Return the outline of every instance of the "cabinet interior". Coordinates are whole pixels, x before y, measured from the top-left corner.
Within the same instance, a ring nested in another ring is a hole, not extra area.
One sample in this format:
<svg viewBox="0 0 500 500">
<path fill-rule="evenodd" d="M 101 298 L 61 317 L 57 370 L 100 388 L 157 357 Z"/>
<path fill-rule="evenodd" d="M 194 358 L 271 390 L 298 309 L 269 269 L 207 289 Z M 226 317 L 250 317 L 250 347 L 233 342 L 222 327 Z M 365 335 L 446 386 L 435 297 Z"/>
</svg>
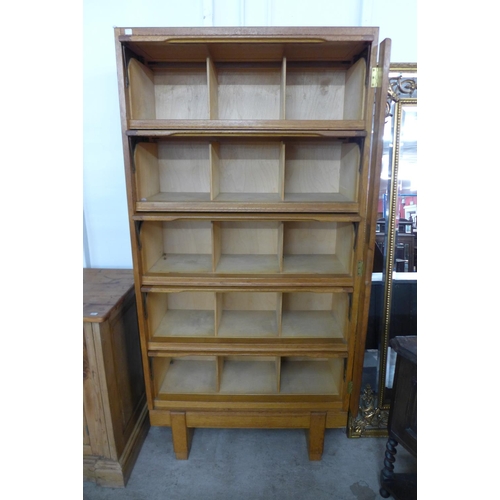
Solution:
<svg viewBox="0 0 500 500">
<path fill-rule="evenodd" d="M 155 209 L 153 205 L 164 202 L 205 202 L 208 207 L 210 202 L 235 203 L 241 202 L 251 203 L 257 207 L 263 203 L 357 203 L 360 165 L 360 145 L 355 142 L 346 142 L 333 139 L 244 139 L 221 138 L 214 140 L 184 140 L 171 138 L 150 142 L 140 142 L 135 146 L 134 157 L 137 198 L 141 210 Z"/>
<path fill-rule="evenodd" d="M 282 294 L 281 336 L 286 337 L 331 338 L 347 339 L 348 323 L 349 295 L 345 292 L 331 293 L 304 292 L 290 292 Z"/>
<path fill-rule="evenodd" d="M 129 119 L 135 120 L 279 120 L 364 120 L 366 61 L 363 57 L 348 65 L 328 60 L 321 61 L 308 59 L 310 55 L 301 60 L 287 62 L 287 57 L 265 61 L 233 61 L 208 57 L 204 60 L 145 64 L 133 57 L 128 62 L 127 73 L 130 83 L 128 95 L 129 103 Z"/>
<path fill-rule="evenodd" d="M 153 369 L 156 382 L 156 396 L 188 395 L 205 394 L 240 395 L 249 397 L 263 395 L 299 395 L 306 398 L 310 395 L 318 395 L 341 396 L 343 391 L 344 357 L 321 358 L 265 356 L 227 356 L 219 355 L 217 356 L 194 356 L 158 357 L 153 358 Z"/>
<path fill-rule="evenodd" d="M 226 274 L 253 273 L 280 273 L 280 258 L 278 250 L 280 245 L 280 235 L 282 231 L 282 224 L 277 221 L 222 221 L 213 223 L 214 233 L 214 272 Z"/>
<path fill-rule="evenodd" d="M 354 224 L 349 222 L 315 221 L 279 221 L 257 220 L 238 221 L 181 219 L 172 221 L 144 221 L 140 231 L 141 252 L 146 273 L 157 273 L 167 275 L 173 273 L 212 273 L 228 275 L 247 274 L 336 274 L 349 275 L 354 251 Z"/>
<path fill-rule="evenodd" d="M 282 70 L 280 66 L 272 63 L 264 64 L 251 64 L 226 63 L 210 66 L 214 71 L 213 81 L 216 88 L 213 88 L 211 105 L 215 106 L 216 111 L 211 118 L 217 119 L 236 120 L 277 120 L 282 117 L 281 102 Z"/>
<path fill-rule="evenodd" d="M 219 337 L 277 337 L 280 319 L 280 308 L 281 294 L 273 292 L 230 292 L 220 293 L 217 293 L 216 333 Z"/>
<path fill-rule="evenodd" d="M 155 339 L 171 337 L 211 337 L 234 338 L 259 338 L 274 337 L 311 339 L 318 338 L 347 340 L 349 327 L 348 319 L 350 303 L 349 293 L 341 291 L 331 292 L 270 292 L 253 290 L 248 292 L 238 291 L 211 291 L 149 292 L 146 304 L 150 338 Z"/>
</svg>

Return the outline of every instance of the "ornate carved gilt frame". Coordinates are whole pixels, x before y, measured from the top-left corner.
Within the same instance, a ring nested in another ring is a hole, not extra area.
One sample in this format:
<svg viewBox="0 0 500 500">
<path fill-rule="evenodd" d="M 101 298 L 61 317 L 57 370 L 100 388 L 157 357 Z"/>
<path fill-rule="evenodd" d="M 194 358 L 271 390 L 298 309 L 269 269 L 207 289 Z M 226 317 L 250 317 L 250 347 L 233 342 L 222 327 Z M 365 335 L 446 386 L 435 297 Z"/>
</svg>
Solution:
<svg viewBox="0 0 500 500">
<path fill-rule="evenodd" d="M 379 345 L 378 378 L 378 391 L 376 394 L 369 384 L 363 389 L 360 399 L 358 417 L 349 416 L 348 427 L 348 436 L 352 438 L 357 437 L 376 437 L 387 436 L 387 426 L 390 404 L 386 400 L 386 386 L 387 354 L 389 339 L 391 310 L 393 287 L 394 258 L 396 242 L 396 216 L 398 189 L 398 178 L 402 111 L 405 104 L 417 104 L 417 64 L 409 63 L 394 63 L 390 65 L 389 84 L 386 107 L 386 119 L 394 119 L 393 147 L 390 162 L 391 171 L 389 191 L 389 212 L 387 221 L 386 240 L 386 251 L 383 277 L 384 281 L 384 288 L 381 333 Z"/>
</svg>

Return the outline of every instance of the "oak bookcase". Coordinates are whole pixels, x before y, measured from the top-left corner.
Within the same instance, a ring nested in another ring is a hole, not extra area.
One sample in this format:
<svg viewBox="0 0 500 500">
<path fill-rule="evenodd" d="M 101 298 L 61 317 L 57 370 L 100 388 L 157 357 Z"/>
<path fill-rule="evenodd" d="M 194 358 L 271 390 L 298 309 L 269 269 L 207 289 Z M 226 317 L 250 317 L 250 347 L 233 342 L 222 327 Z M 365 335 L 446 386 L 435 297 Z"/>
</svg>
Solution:
<svg viewBox="0 0 500 500">
<path fill-rule="evenodd" d="M 309 458 L 321 459 L 325 428 L 346 426 L 349 412 L 357 414 L 369 301 L 376 218 L 390 41 L 378 42 L 378 28 L 115 28 L 116 52 L 129 215 L 141 345 L 151 425 L 171 426 L 176 458 L 187 459 L 192 431 L 196 427 L 308 428 Z"/>
</svg>

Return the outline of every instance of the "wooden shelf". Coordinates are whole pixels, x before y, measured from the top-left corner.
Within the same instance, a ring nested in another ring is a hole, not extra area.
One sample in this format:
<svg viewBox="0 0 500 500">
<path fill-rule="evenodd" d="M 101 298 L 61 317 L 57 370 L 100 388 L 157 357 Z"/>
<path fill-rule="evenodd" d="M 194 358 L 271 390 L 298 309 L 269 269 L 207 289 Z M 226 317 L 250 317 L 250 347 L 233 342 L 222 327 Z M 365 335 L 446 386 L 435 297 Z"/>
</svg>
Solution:
<svg viewBox="0 0 500 500">
<path fill-rule="evenodd" d="M 152 424 L 171 426 L 176 457 L 186 459 L 189 451 L 189 428 L 197 426 L 294 427 L 309 428 L 309 458 L 320 459 L 325 428 L 346 426 L 348 412 L 357 412 L 373 250 L 384 118 L 390 41 L 378 44 L 378 28 L 275 28 L 115 28 L 115 34 L 129 214 L 142 351 L 149 410 Z"/>
<path fill-rule="evenodd" d="M 140 230 L 141 252 L 145 269 L 147 274 L 199 273 L 232 275 L 243 274 L 267 275 L 284 274 L 298 274 L 349 275 L 354 248 L 354 225 L 348 222 L 304 221 L 282 221 L 256 220 L 238 221 L 182 219 L 170 221 L 145 221 Z"/>
<path fill-rule="evenodd" d="M 171 358 L 160 357 L 154 358 L 154 370 L 158 372 L 159 382 L 157 396 L 166 395 L 209 395 L 213 394 L 226 395 L 244 395 L 248 396 L 263 395 L 323 395 L 336 396 L 340 395 L 344 362 L 343 358 L 317 359 L 258 356 L 187 356 Z"/>
<path fill-rule="evenodd" d="M 346 339 L 348 335 L 349 293 L 342 291 L 330 292 L 255 291 L 237 291 L 225 289 L 217 291 L 175 291 L 165 292 L 160 289 L 148 293 L 147 314 L 150 327 L 150 336 L 157 340 L 161 337 L 209 337 L 232 338 L 271 338 L 282 337 L 310 339 Z"/>
<path fill-rule="evenodd" d="M 212 311 L 198 310 L 168 310 L 162 321 L 155 332 L 155 337 L 177 336 L 188 337 L 209 336 L 214 335 L 214 314 Z"/>
<path fill-rule="evenodd" d="M 295 66 L 287 70 L 286 79 L 286 106 L 285 115 L 288 120 L 361 120 L 364 116 L 364 84 L 366 76 L 366 63 L 364 59 L 360 59 L 348 70 L 338 69 L 328 64 L 320 66 Z"/>
<path fill-rule="evenodd" d="M 348 328 L 349 294 L 344 292 L 330 293 L 292 292 L 294 293 L 283 293 L 282 300 L 282 327 L 281 332 L 282 337 L 307 338 L 333 338 L 346 339 Z"/>
<path fill-rule="evenodd" d="M 316 394 L 324 394 L 339 395 L 341 391 L 343 367 L 344 363 L 342 359 L 318 360 L 309 360 L 301 358 L 296 358 L 286 359 L 281 364 L 281 392 L 287 394 L 301 394 L 305 395 Z"/>
<path fill-rule="evenodd" d="M 218 315 L 217 336 L 222 337 L 278 337 L 279 304 L 281 299 L 281 295 L 276 293 L 258 292 L 226 292 L 228 293 L 217 293 L 217 305 Z"/>
<path fill-rule="evenodd" d="M 352 261 L 354 237 L 352 224 L 346 223 L 331 223 L 311 221 L 312 222 L 285 222 L 283 232 L 284 236 L 283 253 L 283 272 L 294 274 L 349 274 Z"/>
<path fill-rule="evenodd" d="M 158 64 L 174 62 L 195 61 L 204 61 L 208 55 L 218 60 L 237 61 L 280 61 L 286 53 L 288 60 L 330 61 L 344 66 L 366 52 L 378 40 L 378 28 L 324 27 L 261 27 L 257 28 L 249 27 L 211 28 L 207 27 L 193 28 L 117 28 L 116 38 L 119 45 L 143 58 L 145 62 Z"/>
<path fill-rule="evenodd" d="M 302 137 L 333 138 L 350 138 L 367 137 L 365 120 L 263 120 L 213 120 L 128 120 L 128 129 L 125 135 L 129 137 L 156 137 L 160 138 L 175 137 L 250 137 L 254 136 L 265 137 Z"/>
<path fill-rule="evenodd" d="M 224 138 L 216 140 L 161 139 L 156 142 L 139 142 L 134 149 L 137 209 L 141 211 L 153 211 L 189 208 L 193 210 L 224 210 L 236 208 L 240 205 L 258 211 L 270 208 L 276 210 L 288 210 L 292 204 L 297 203 L 302 211 L 328 210 L 334 207 L 342 211 L 351 211 L 358 208 L 358 188 L 360 165 L 360 148 L 358 144 L 323 139 L 319 140 L 233 139 Z"/>
<path fill-rule="evenodd" d="M 182 359 L 159 358 L 155 359 L 156 364 L 160 373 L 164 373 L 162 381 L 160 374 L 157 381 L 160 385 L 158 394 L 191 394 L 195 393 L 206 394 L 215 393 L 217 390 L 216 372 L 215 368 L 216 364 L 216 359 L 198 358 L 194 357 Z"/>
<path fill-rule="evenodd" d="M 321 65 L 294 64 L 288 69 L 286 57 L 274 62 L 251 63 L 231 62 L 214 59 L 208 56 L 204 62 L 187 62 L 156 66 L 143 64 L 133 57 L 129 60 L 127 67 L 130 120 L 255 120 L 262 121 L 291 120 L 364 120 L 364 113 L 366 70 L 366 60 L 361 58 L 348 69 L 326 62 Z"/>
<path fill-rule="evenodd" d="M 243 394 L 247 395 L 260 394 L 275 394 L 278 392 L 277 387 L 277 360 L 270 360 L 265 358 L 259 359 L 248 359 L 248 357 L 229 357 L 221 359 L 221 369 L 220 394 Z"/>
<path fill-rule="evenodd" d="M 209 76 L 213 85 L 211 100 L 212 118 L 226 120 L 277 120 L 281 118 L 282 112 L 281 107 L 282 95 L 282 67 L 278 64 L 258 64 L 244 65 L 237 63 L 214 64 L 208 59 Z"/>
</svg>

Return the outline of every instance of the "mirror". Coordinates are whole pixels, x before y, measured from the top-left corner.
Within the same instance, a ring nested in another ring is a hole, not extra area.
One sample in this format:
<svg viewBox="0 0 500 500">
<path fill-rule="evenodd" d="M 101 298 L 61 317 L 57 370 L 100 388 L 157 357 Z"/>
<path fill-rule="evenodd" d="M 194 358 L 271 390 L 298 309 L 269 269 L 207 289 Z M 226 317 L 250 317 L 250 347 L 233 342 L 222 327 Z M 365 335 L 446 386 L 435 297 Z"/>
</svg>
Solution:
<svg viewBox="0 0 500 500">
<path fill-rule="evenodd" d="M 397 335 L 416 335 L 417 237 L 418 228 L 417 199 L 417 64 L 391 64 L 389 76 L 384 134 L 384 145 L 381 170 L 378 216 L 376 228 L 376 249 L 373 272 L 369 322 L 363 372 L 362 390 L 358 417 L 349 420 L 348 433 L 350 437 L 387 435 L 387 422 L 395 364 L 395 355 L 388 346 L 389 339 Z"/>
</svg>

